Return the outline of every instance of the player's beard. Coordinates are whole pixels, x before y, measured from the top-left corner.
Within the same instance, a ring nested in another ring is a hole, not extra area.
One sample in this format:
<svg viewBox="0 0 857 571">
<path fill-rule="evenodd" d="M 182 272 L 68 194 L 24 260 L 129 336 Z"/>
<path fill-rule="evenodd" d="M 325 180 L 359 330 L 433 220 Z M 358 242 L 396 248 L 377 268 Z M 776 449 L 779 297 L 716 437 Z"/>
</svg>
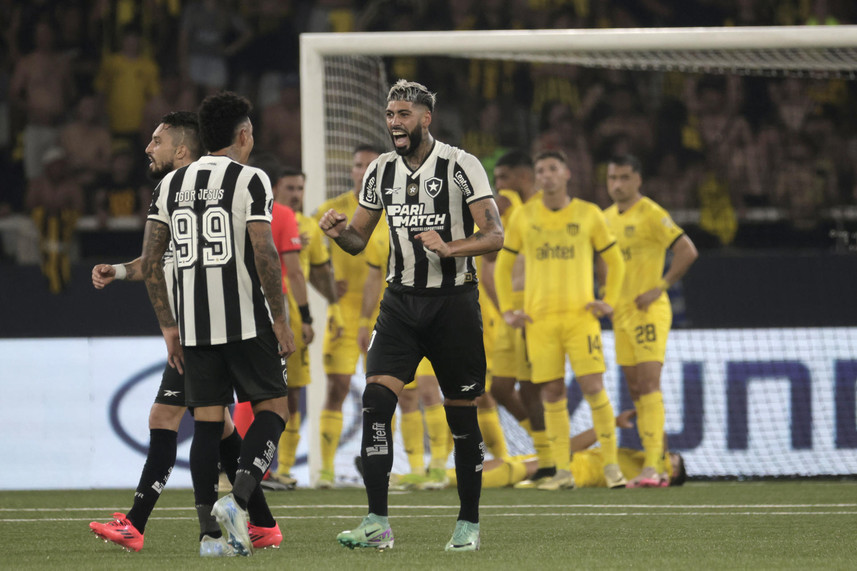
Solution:
<svg viewBox="0 0 857 571">
<path fill-rule="evenodd" d="M 171 160 L 171 162 L 165 163 L 159 168 L 153 168 L 156 164 L 152 162 L 147 170 L 148 177 L 154 182 L 158 182 L 163 179 L 166 175 L 174 170 L 174 164 Z"/>
<path fill-rule="evenodd" d="M 408 138 L 409 144 L 405 147 L 399 147 L 395 145 L 395 139 L 391 132 L 391 139 L 393 143 L 395 151 L 401 156 L 408 156 L 414 153 L 415 151 L 420 145 L 422 141 L 422 131 L 420 126 L 418 125 L 414 130 L 408 133 Z"/>
</svg>

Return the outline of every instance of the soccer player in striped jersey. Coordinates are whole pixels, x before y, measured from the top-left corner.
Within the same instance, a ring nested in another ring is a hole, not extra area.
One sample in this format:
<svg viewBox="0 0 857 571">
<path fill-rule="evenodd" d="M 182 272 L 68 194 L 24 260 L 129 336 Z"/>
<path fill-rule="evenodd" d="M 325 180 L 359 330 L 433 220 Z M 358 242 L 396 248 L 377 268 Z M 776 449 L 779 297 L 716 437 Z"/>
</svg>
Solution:
<svg viewBox="0 0 857 571">
<path fill-rule="evenodd" d="M 691 240 L 662 207 L 641 193 L 642 177 L 640 161 L 631 154 L 610 159 L 607 170 L 607 190 L 614 203 L 604 211 L 607 221 L 618 242 L 619 249 L 625 261 L 626 271 L 620 294 L 614 307 L 613 318 L 617 362 L 621 367 L 637 412 L 638 431 L 645 454 L 645 463 L 641 473 L 628 482 L 628 487 L 658 487 L 670 478 L 662 469 L 665 415 L 660 379 L 665 354 L 667 337 L 672 323 L 672 312 L 667 290 L 685 274 L 699 255 Z M 668 249 L 673 255 L 669 268 L 664 276 L 665 255 Z M 603 283 L 603 264 L 599 264 L 599 281 Z"/>
<path fill-rule="evenodd" d="M 388 521 L 388 477 L 393 463 L 390 424 L 403 384 L 411 381 L 422 357 L 429 357 L 442 390 L 447 421 L 453 435 L 461 505 L 454 533 L 445 548 L 450 551 L 476 551 L 479 547 L 479 502 L 484 448 L 473 400 L 484 392 L 486 364 L 473 256 L 496 251 L 503 245 L 503 229 L 486 172 L 475 156 L 434 139 L 430 131 L 436 96 L 419 83 L 400 80 L 389 89 L 385 116 L 395 151 L 383 154 L 371 164 L 364 178 L 358 206 L 351 218 L 332 209 L 322 214 L 319 225 L 340 248 L 352 255 L 362 252 L 384 212 L 389 227 L 390 253 L 386 269 L 388 284 L 371 339 L 367 359 L 367 384 L 363 396 L 363 438 L 361 450 L 369 512 L 357 528 L 338 534 L 338 541 L 345 546 L 384 548 L 393 546 L 393 534 Z"/>
<path fill-rule="evenodd" d="M 446 465 L 451 447 L 448 443 L 451 436 L 446 422 L 439 385 L 431 363 L 424 357 L 418 365 L 413 383 L 407 383 L 399 397 L 399 405 L 401 412 L 401 431 L 404 446 L 412 472 L 402 477 L 399 481 L 401 489 L 440 489 L 447 485 Z M 388 233 L 375 232 L 365 250 L 367 264 L 369 268 L 364 285 L 358 340 L 361 351 L 367 352 L 385 283 L 383 270 L 386 266 L 390 250 Z M 428 470 L 425 469 L 425 451 L 424 442 L 426 431 L 429 437 L 431 458 Z"/>
<path fill-rule="evenodd" d="M 100 537 L 133 551 L 142 550 L 146 524 L 175 464 L 177 444 L 177 434 L 182 417 L 187 409 L 185 401 L 184 376 L 171 366 L 166 366 L 149 418 L 150 441 L 146 459 L 134 497 L 133 505 L 128 514 L 116 513 L 113 521 L 107 523 L 91 522 L 90 529 Z M 202 152 L 196 112 L 179 112 L 166 113 L 153 133 L 146 151 L 150 161 L 148 175 L 157 182 L 174 169 L 185 166 L 198 159 Z M 248 508 L 252 523 L 249 528 L 256 549 L 278 545 L 283 540 L 280 530 L 265 502 L 263 494 L 259 491 L 251 497 Z M 100 290 L 115 280 L 142 281 L 141 258 L 122 264 L 98 264 L 92 269 L 93 286 Z M 227 414 L 220 449 L 221 464 L 233 478 L 237 464 L 241 441 Z M 170 305 L 174 308 L 172 285 L 174 281 L 172 261 L 172 250 L 168 250 L 163 260 L 170 298 Z M 212 555 L 225 547 L 225 540 L 218 541 L 216 537 L 206 537 L 201 544 L 201 549 Z"/>
<path fill-rule="evenodd" d="M 246 166 L 254 142 L 249 100 L 228 91 L 206 97 L 199 109 L 200 135 L 208 154 L 188 166 L 169 173 L 155 189 L 144 236 L 142 266 L 147 288 L 168 348 L 168 362 L 186 372 L 187 405 L 194 407 L 195 427 L 190 457 L 196 507 L 202 535 L 219 533 L 219 521 L 229 534 L 229 543 L 238 555 L 252 555 L 253 548 L 247 527 L 247 504 L 270 464 L 288 415 L 285 359 L 296 349 L 287 321 L 279 257 L 274 246 L 270 224 L 273 199 L 269 178 L 261 170 Z M 255 418 L 243 441 L 233 491 L 217 501 L 218 443 L 224 424 L 224 406 L 233 403 L 233 389 L 240 400 L 253 402 Z M 176 316 L 171 311 L 160 261 L 170 242 L 174 245 Z"/>
<path fill-rule="evenodd" d="M 593 422 L 605 459 L 605 477 L 609 488 L 625 487 L 625 480 L 618 465 L 613 409 L 603 385 L 604 360 L 601 345 L 600 317 L 611 314 L 622 283 L 624 263 L 600 209 L 592 203 L 569 197 L 566 185 L 571 175 L 564 154 L 558 151 L 546 151 L 535 158 L 536 181 L 543 191 L 541 200 L 529 202 L 517 211 L 510 221 L 504 249 L 498 254 L 496 287 L 501 310 L 507 323 L 516 327 L 526 327 L 526 344 L 532 367 L 532 382 L 540 385 L 546 429 L 556 463 L 557 473 L 553 478 L 540 484 L 539 489 L 552 490 L 574 487 L 569 449 L 570 427 L 565 380 L 565 360 L 568 356 L 577 381 L 591 409 Z M 518 253 L 525 256 L 524 309 L 513 310 L 512 271 Z M 608 265 L 606 294 L 603 300 L 596 299 L 593 290 L 594 252 L 598 252 Z"/>
</svg>

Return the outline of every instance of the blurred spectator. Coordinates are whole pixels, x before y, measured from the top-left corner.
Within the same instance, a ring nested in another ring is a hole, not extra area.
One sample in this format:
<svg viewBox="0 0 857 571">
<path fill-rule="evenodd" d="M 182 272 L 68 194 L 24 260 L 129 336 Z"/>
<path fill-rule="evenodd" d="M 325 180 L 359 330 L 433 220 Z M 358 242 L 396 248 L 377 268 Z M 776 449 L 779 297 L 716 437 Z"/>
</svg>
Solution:
<svg viewBox="0 0 857 571">
<path fill-rule="evenodd" d="M 819 225 L 825 208 L 833 203 L 837 194 L 837 177 L 832 161 L 827 157 L 817 154 L 807 137 L 800 135 L 790 135 L 786 141 L 784 161 L 778 170 L 774 192 L 774 203 L 785 211 L 786 218 L 797 231 L 811 231 Z"/>
<path fill-rule="evenodd" d="M 245 0 L 241 6 L 249 26 L 254 30 L 253 36 L 246 46 L 237 53 L 233 61 L 234 77 L 237 90 L 257 102 L 260 108 L 278 99 L 281 84 L 284 77 L 298 74 L 299 48 L 299 34 L 302 30 L 301 19 L 304 15 L 298 13 L 300 4 L 296 2 L 283 2 L 276 0 Z"/>
<path fill-rule="evenodd" d="M 697 128 L 705 154 L 711 156 L 712 163 L 720 170 L 736 201 L 733 205 L 742 213 L 745 206 L 762 206 L 769 202 L 760 181 L 760 164 L 757 146 L 748 123 L 739 113 L 740 97 L 740 78 L 732 77 L 727 79 L 711 76 L 706 76 L 696 84 L 690 104 L 690 109 L 694 114 L 691 118 Z"/>
<path fill-rule="evenodd" d="M 110 218 L 138 216 L 142 222 L 145 218 L 146 211 L 151 197 L 151 191 L 146 185 L 142 184 L 135 170 L 136 159 L 130 147 L 121 147 L 114 152 L 110 165 L 110 171 L 98 187 L 94 195 L 94 210 L 100 228 L 105 228 Z"/>
<path fill-rule="evenodd" d="M 195 111 L 200 102 L 193 87 L 177 73 L 171 73 L 163 76 L 161 83 L 161 92 L 147 101 L 143 110 L 143 117 L 139 134 L 139 142 L 142 149 L 148 144 L 152 134 L 164 115 L 170 112 L 179 110 L 186 111 Z"/>
<path fill-rule="evenodd" d="M 539 123 L 539 133 L 532 147 L 532 154 L 534 158 L 540 151 L 555 150 L 560 150 L 567 155 L 567 163 L 571 173 L 571 178 L 568 183 L 570 196 L 591 200 L 594 190 L 593 161 L 582 129 L 579 123 L 575 121 L 571 108 L 566 104 L 555 101 L 546 103 L 542 111 Z"/>
<path fill-rule="evenodd" d="M 717 163 L 715 155 L 707 154 L 698 159 L 700 163 L 694 171 L 699 173 L 699 177 L 695 181 L 696 193 L 699 211 L 699 225 L 701 229 L 716 239 L 719 245 L 727 246 L 733 242 L 738 229 L 738 223 L 736 211 L 734 207 L 733 192 L 723 172 L 723 168 Z"/>
<path fill-rule="evenodd" d="M 74 118 L 61 128 L 59 141 L 66 155 L 70 174 L 74 176 L 85 193 L 91 193 L 96 182 L 101 179 L 108 170 L 112 149 L 112 139 L 109 129 L 105 126 L 97 97 L 93 95 L 86 95 L 79 100 Z"/>
<path fill-rule="evenodd" d="M 645 177 L 644 194 L 671 212 L 678 210 L 692 208 L 696 206 L 695 186 L 700 174 L 697 170 L 700 164 L 683 164 L 677 152 L 667 152 L 654 162 L 654 173 Z"/>
<path fill-rule="evenodd" d="M 182 13 L 179 43 L 179 59 L 183 74 L 207 94 L 226 88 L 229 83 L 229 59 L 250 42 L 254 33 L 237 11 L 226 3 L 215 0 L 198 0 L 186 4 Z"/>
<path fill-rule="evenodd" d="M 600 158 L 605 159 L 610 157 L 604 152 L 609 142 L 620 136 L 627 138 L 630 148 L 630 153 L 642 157 L 647 157 L 652 147 L 654 137 L 652 128 L 649 120 L 642 110 L 634 89 L 628 85 L 621 85 L 608 86 L 606 93 L 609 107 L 608 115 L 595 127 L 592 138 L 592 147 L 594 151 Z"/>
<path fill-rule="evenodd" d="M 120 52 L 106 56 L 102 62 L 95 83 L 95 88 L 105 96 L 107 113 L 109 118 L 111 131 L 115 137 L 126 139 L 132 144 L 137 143 L 143 117 L 143 111 L 146 103 L 160 92 L 159 68 L 152 58 L 142 53 L 141 38 L 139 30 L 132 25 L 124 29 L 122 40 L 122 48 Z"/>
<path fill-rule="evenodd" d="M 48 281 L 49 288 L 52 293 L 60 293 L 69 285 L 71 278 L 71 269 L 69 255 L 77 220 L 83 209 L 83 193 L 73 177 L 68 175 L 64 151 L 58 147 L 53 147 L 44 154 L 43 161 L 44 165 L 43 174 L 30 181 L 26 197 L 26 207 L 32 217 L 39 234 L 42 263 L 42 271 Z"/>
<path fill-rule="evenodd" d="M 72 84 L 68 66 L 64 58 L 54 50 L 54 33 L 48 21 L 40 21 L 35 28 L 35 50 L 19 60 L 15 66 L 11 81 L 10 98 L 13 104 L 26 120 L 23 130 L 23 158 L 26 177 L 32 179 L 42 174 L 43 158 L 45 151 L 55 145 L 58 135 L 58 124 L 63 118 L 72 96 Z"/>
<path fill-rule="evenodd" d="M 280 95 L 278 100 L 262 109 L 258 142 L 261 148 L 273 152 L 283 164 L 296 165 L 301 165 L 301 130 L 300 107 L 300 92 L 297 77 L 293 75 L 285 79 L 280 90 Z"/>
</svg>

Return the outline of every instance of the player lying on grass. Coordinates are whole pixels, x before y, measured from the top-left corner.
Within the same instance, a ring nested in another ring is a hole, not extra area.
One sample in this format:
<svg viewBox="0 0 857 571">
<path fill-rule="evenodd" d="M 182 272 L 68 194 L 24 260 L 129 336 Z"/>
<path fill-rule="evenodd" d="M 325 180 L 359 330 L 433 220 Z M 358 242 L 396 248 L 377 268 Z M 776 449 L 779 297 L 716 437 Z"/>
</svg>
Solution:
<svg viewBox="0 0 857 571">
<path fill-rule="evenodd" d="M 572 455 L 571 470 L 576 487 L 606 487 L 603 468 L 604 462 L 600 448 L 592 446 L 598 441 L 593 428 L 571 437 L 571 451 Z M 538 467 L 537 458 L 533 455 L 512 457 L 506 460 L 494 459 L 485 461 L 483 469 L 483 487 L 502 487 L 511 486 L 532 476 Z M 659 470 L 658 487 L 679 486 L 686 482 L 687 475 L 681 454 L 666 451 L 666 446 Z M 626 448 L 618 448 L 619 464 L 625 478 L 630 479 L 636 477 L 642 471 L 645 458 L 643 451 Z M 632 418 L 636 417 L 636 411 L 632 409 L 623 412 L 615 419 L 618 428 L 633 428 Z M 455 486 L 455 470 L 450 468 L 447 472 L 451 486 Z M 397 474 L 392 474 L 391 485 L 397 480 Z"/>
</svg>

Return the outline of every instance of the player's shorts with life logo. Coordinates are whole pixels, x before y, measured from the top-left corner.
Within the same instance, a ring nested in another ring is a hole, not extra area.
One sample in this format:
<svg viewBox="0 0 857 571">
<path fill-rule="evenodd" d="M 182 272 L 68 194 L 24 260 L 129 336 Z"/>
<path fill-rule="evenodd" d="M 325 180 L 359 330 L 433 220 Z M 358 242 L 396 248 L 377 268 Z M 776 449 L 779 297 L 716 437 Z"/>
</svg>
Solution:
<svg viewBox="0 0 857 571">
<path fill-rule="evenodd" d="M 367 376 L 390 375 L 408 384 L 413 380 L 419 363 L 424 356 L 429 359 L 436 375 L 443 395 L 451 399 L 473 399 L 483 394 L 486 365 L 483 341 L 482 319 L 476 286 L 466 285 L 422 295 L 395 291 L 393 285 L 387 288 L 381 301 L 380 310 L 371 338 L 367 358 Z"/>
<path fill-rule="evenodd" d="M 239 402 L 264 400 L 287 396 L 287 375 L 286 360 L 278 354 L 279 344 L 272 330 L 268 330 L 253 338 L 223 344 L 183 347 L 187 395 L 187 405 L 192 407 L 215 406 L 225 406 L 233 403 L 233 388 Z"/>
<path fill-rule="evenodd" d="M 532 368 L 532 383 L 542 383 L 565 377 L 565 358 L 567 354 L 575 377 L 605 372 L 605 365 L 602 348 L 600 323 L 590 312 L 583 310 L 577 313 L 568 313 L 561 315 L 535 319 L 526 325 L 526 346 Z"/>
<path fill-rule="evenodd" d="M 648 362 L 664 362 L 667 338 L 672 324 L 672 313 L 670 301 L 666 294 L 663 294 L 644 311 L 639 310 L 633 302 L 618 304 L 614 310 L 613 323 L 615 338 L 617 363 L 621 366 L 633 366 L 639 363 Z"/>
</svg>

